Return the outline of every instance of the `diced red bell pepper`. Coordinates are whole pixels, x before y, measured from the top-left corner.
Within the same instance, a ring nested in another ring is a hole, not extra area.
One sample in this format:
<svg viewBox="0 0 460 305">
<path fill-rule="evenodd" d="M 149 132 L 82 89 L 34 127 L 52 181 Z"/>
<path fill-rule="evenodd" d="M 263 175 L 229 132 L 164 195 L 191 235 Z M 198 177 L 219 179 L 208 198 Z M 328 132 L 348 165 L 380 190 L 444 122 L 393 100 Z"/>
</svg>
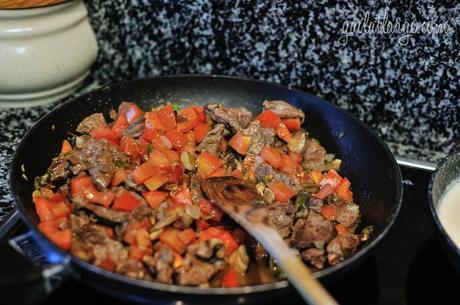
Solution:
<svg viewBox="0 0 460 305">
<path fill-rule="evenodd" d="M 221 221 L 222 215 L 223 217 L 223 212 L 209 201 L 205 199 L 200 199 L 199 203 L 199 207 L 202 215 L 203 220 L 208 220 L 217 221 L 215 222 Z"/>
<path fill-rule="evenodd" d="M 298 164 L 300 164 L 302 161 L 302 156 L 301 154 L 289 151 L 288 155 L 291 159 L 292 160 Z"/>
<path fill-rule="evenodd" d="M 319 190 L 314 194 L 312 195 L 322 200 L 326 198 L 328 196 L 333 193 L 333 188 L 330 184 L 326 184 L 322 186 L 321 186 Z"/>
<path fill-rule="evenodd" d="M 335 221 L 337 217 L 337 209 L 329 205 L 324 205 L 321 207 L 321 211 L 320 211 L 324 218 L 325 218 L 331 221 Z"/>
<path fill-rule="evenodd" d="M 147 253 L 152 251 L 150 249 L 146 248 L 143 249 L 138 246 L 132 245 L 131 244 L 129 251 L 128 257 L 131 259 L 139 261 L 142 261 L 144 257 L 144 256 L 148 255 Z"/>
<path fill-rule="evenodd" d="M 72 179 L 71 184 L 71 188 L 72 196 L 75 197 L 82 196 L 91 202 L 96 203 L 102 205 L 106 207 L 110 206 L 110 205 L 115 197 L 114 193 L 110 191 L 103 192 L 99 192 L 93 184 L 91 178 L 87 176 L 80 176 Z"/>
<path fill-rule="evenodd" d="M 140 155 L 139 149 L 136 141 L 131 137 L 127 136 L 123 136 L 120 141 L 120 145 L 121 151 L 130 157 L 132 161 L 138 160 L 138 159 Z"/>
<path fill-rule="evenodd" d="M 191 193 L 189 189 L 183 186 L 178 189 L 178 190 L 172 198 L 173 203 L 177 205 L 184 204 L 192 204 L 192 202 Z"/>
<path fill-rule="evenodd" d="M 144 138 L 140 138 L 136 140 L 137 144 L 137 145 L 141 159 L 142 160 L 147 160 L 151 149 L 153 148 L 151 143 L 147 142 Z"/>
<path fill-rule="evenodd" d="M 147 191 L 142 194 L 144 198 L 145 198 L 147 202 L 151 207 L 153 209 L 157 209 L 164 200 L 168 197 L 169 193 L 165 192 L 157 191 Z"/>
<path fill-rule="evenodd" d="M 125 115 L 123 114 L 119 114 L 117 118 L 113 124 L 111 128 L 113 133 L 118 137 L 121 137 L 123 133 L 123 132 L 129 125 Z"/>
<path fill-rule="evenodd" d="M 290 175 L 294 175 L 295 171 L 296 172 L 298 165 L 298 164 L 287 155 L 286 154 L 282 154 L 283 165 L 280 167 L 280 171 L 281 171 Z"/>
<path fill-rule="evenodd" d="M 188 229 L 183 231 L 173 228 L 167 227 L 161 234 L 159 238 L 161 242 L 162 242 L 172 249 L 174 251 L 180 254 L 185 252 L 187 246 L 195 240 L 195 234 L 192 229 Z"/>
<path fill-rule="evenodd" d="M 230 255 L 238 248 L 238 244 L 237 243 L 230 232 L 228 230 L 221 228 L 213 227 L 209 228 L 199 233 L 200 240 L 207 240 L 212 238 L 216 238 L 221 240 L 223 242 L 225 249 L 225 255 Z"/>
<path fill-rule="evenodd" d="M 260 121 L 262 127 L 265 128 L 276 128 L 282 122 L 279 116 L 271 110 L 266 110 L 257 116 L 255 119 Z"/>
<path fill-rule="evenodd" d="M 291 132 L 294 131 L 299 130 L 301 127 L 301 123 L 299 118 L 294 118 L 290 119 L 284 119 L 282 120 L 285 125 Z"/>
<path fill-rule="evenodd" d="M 229 288 L 238 287 L 240 286 L 240 282 L 238 276 L 238 275 L 234 269 L 232 268 L 228 268 L 224 274 L 222 278 L 222 287 Z"/>
<path fill-rule="evenodd" d="M 218 158 L 215 156 L 205 151 L 203 151 L 198 157 L 196 160 L 197 169 L 199 174 L 204 178 L 205 178 L 214 171 L 223 165 L 223 161 Z"/>
<path fill-rule="evenodd" d="M 165 173 L 159 172 L 150 178 L 145 181 L 144 184 L 150 191 L 154 191 L 158 189 L 166 183 L 167 183 L 169 179 L 167 175 Z"/>
<path fill-rule="evenodd" d="M 169 182 L 174 183 L 178 183 L 181 181 L 182 177 L 183 168 L 181 164 L 177 163 L 176 163 L 172 165 L 169 171 L 168 176 Z"/>
<path fill-rule="evenodd" d="M 166 130 L 170 130 L 176 128 L 176 119 L 174 110 L 171 104 L 166 104 L 166 105 L 159 109 L 158 111 L 158 115 L 160 119 L 162 122 L 162 124 Z"/>
<path fill-rule="evenodd" d="M 214 177 L 222 177 L 227 176 L 227 173 L 225 168 L 221 167 L 212 172 L 207 176 L 207 178 Z"/>
<path fill-rule="evenodd" d="M 172 148 L 178 150 L 182 148 L 187 142 L 187 136 L 183 133 L 173 129 L 166 131 L 165 136 L 170 140 L 172 144 Z"/>
<path fill-rule="evenodd" d="M 197 229 L 200 231 L 206 230 L 206 229 L 210 227 L 210 224 L 207 222 L 203 220 L 199 219 L 198 219 L 194 222 L 196 222 Z"/>
<path fill-rule="evenodd" d="M 142 135 L 141 134 L 141 138 L 142 138 L 149 142 L 152 142 L 160 137 L 160 132 L 152 128 L 147 128 L 147 125 Z"/>
<path fill-rule="evenodd" d="M 69 250 L 71 246 L 72 233 L 71 229 L 67 229 L 61 230 L 59 228 L 60 224 L 68 220 L 65 218 L 59 218 L 57 219 L 41 222 L 38 225 L 38 229 L 49 239 L 55 244 L 61 248 L 65 250 Z"/>
<path fill-rule="evenodd" d="M 284 123 L 281 122 L 275 129 L 275 131 L 278 137 L 282 139 L 283 141 L 288 142 L 292 139 L 292 135 L 288 128 L 286 127 Z"/>
<path fill-rule="evenodd" d="M 347 202 L 351 202 L 353 198 L 352 197 L 353 195 L 350 189 L 351 184 L 349 180 L 347 178 L 343 178 L 337 186 L 335 187 L 333 192 L 335 193 L 341 198 Z"/>
<path fill-rule="evenodd" d="M 185 133 L 186 132 L 191 130 L 198 124 L 199 120 L 198 114 L 197 113 L 194 109 L 194 108 L 190 106 L 180 110 L 177 119 L 177 130 Z"/>
<path fill-rule="evenodd" d="M 119 168 L 115 173 L 112 178 L 111 183 L 112 186 L 116 186 L 120 184 L 124 181 L 128 174 L 126 170 L 123 168 Z"/>
<path fill-rule="evenodd" d="M 149 162 L 144 162 L 144 163 L 138 166 L 131 172 L 131 176 L 136 183 L 139 184 L 144 182 L 158 172 L 158 170 L 154 165 Z"/>
<path fill-rule="evenodd" d="M 236 133 L 230 140 L 228 143 L 230 147 L 231 147 L 240 154 L 245 156 L 249 148 L 251 142 L 251 138 L 248 136 L 243 135 L 239 133 Z"/>
<path fill-rule="evenodd" d="M 260 156 L 268 163 L 272 166 L 277 169 L 281 167 L 283 164 L 282 154 L 278 149 L 269 147 L 264 147 L 261 152 Z"/>
<path fill-rule="evenodd" d="M 194 130 L 196 142 L 201 143 L 204 138 L 206 137 L 207 133 L 211 130 L 211 126 L 209 124 L 205 123 L 199 123 L 195 126 Z"/>
<path fill-rule="evenodd" d="M 117 210 L 130 212 L 132 210 L 138 207 L 141 203 L 140 199 L 133 194 L 133 193 L 129 191 L 124 191 L 119 197 L 115 198 L 114 205 L 113 203 L 112 209 Z"/>
<path fill-rule="evenodd" d="M 105 259 L 97 265 L 99 267 L 106 270 L 111 272 L 115 271 L 116 265 L 108 256 L 106 259 Z"/>
<path fill-rule="evenodd" d="M 193 154 L 195 152 L 196 144 L 195 134 L 194 131 L 190 131 L 186 133 L 187 139 L 187 143 L 184 145 L 183 150 Z"/>
<path fill-rule="evenodd" d="M 199 122 L 204 123 L 207 121 L 205 111 L 203 106 L 194 105 L 190 106 L 194 109 L 198 116 L 198 118 Z"/>
<path fill-rule="evenodd" d="M 228 144 L 226 139 L 222 138 L 219 144 L 219 152 L 224 153 L 227 149 Z"/>
<path fill-rule="evenodd" d="M 232 176 L 239 179 L 243 179 L 243 175 L 241 171 L 242 170 L 236 169 L 232 171 L 231 176 Z"/>
<path fill-rule="evenodd" d="M 68 206 L 64 201 L 56 202 L 52 202 L 45 197 L 36 196 L 34 199 L 35 207 L 38 215 L 41 221 L 47 221 L 55 219 L 70 216 L 71 210 Z"/>
<path fill-rule="evenodd" d="M 107 139 L 109 142 L 114 143 L 118 143 L 119 138 L 108 126 L 102 125 L 98 127 L 97 127 L 90 132 L 91 136 L 96 139 Z"/>
<path fill-rule="evenodd" d="M 168 158 L 168 155 L 166 155 L 167 150 L 161 150 L 157 148 L 153 149 L 149 156 L 149 158 L 148 163 L 149 163 L 155 167 L 160 168 L 166 168 L 171 166 L 172 164 L 172 160 Z"/>
<path fill-rule="evenodd" d="M 333 169 L 330 169 L 327 173 L 321 180 L 319 183 L 322 186 L 328 184 L 333 188 L 334 188 L 342 181 L 342 177 Z"/>
<path fill-rule="evenodd" d="M 72 197 L 76 197 L 77 196 L 84 190 L 93 185 L 91 177 L 87 176 L 79 176 L 74 178 L 73 178 L 71 182 L 71 191 Z"/>
<path fill-rule="evenodd" d="M 339 235 L 345 235 L 348 231 L 347 227 L 342 224 L 338 223 L 335 227 L 336 230 Z"/>
<path fill-rule="evenodd" d="M 281 203 L 285 203 L 286 202 L 295 195 L 295 194 L 287 185 L 280 181 L 273 181 L 268 184 L 268 188 L 274 193 L 275 199 L 277 201 Z"/>
<path fill-rule="evenodd" d="M 159 116 L 157 112 L 153 111 L 149 112 L 146 112 L 145 115 L 145 128 L 147 129 L 161 131 L 165 131 L 166 129 L 166 127 L 164 126 L 162 121 Z"/>
</svg>

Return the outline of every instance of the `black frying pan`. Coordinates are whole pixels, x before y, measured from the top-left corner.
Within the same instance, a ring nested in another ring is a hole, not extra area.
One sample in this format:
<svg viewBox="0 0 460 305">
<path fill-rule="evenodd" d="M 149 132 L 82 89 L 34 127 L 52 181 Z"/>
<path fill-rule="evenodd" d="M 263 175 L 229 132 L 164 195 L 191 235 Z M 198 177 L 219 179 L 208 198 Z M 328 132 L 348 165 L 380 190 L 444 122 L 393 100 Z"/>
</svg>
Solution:
<svg viewBox="0 0 460 305">
<path fill-rule="evenodd" d="M 33 189 L 33 178 L 44 173 L 49 165 L 51 158 L 59 152 L 62 140 L 75 130 L 78 123 L 86 116 L 95 112 L 102 112 L 107 115 L 111 109 L 116 109 L 120 102 L 126 100 L 136 102 L 145 110 L 159 103 L 169 101 L 185 104 L 190 103 L 202 104 L 216 102 L 233 107 L 244 106 L 254 112 L 259 112 L 264 99 L 283 99 L 304 110 L 307 116 L 305 126 L 312 136 L 317 137 L 329 152 L 334 153 L 343 160 L 342 171 L 352 182 L 354 197 L 362 212 L 362 226 L 373 224 L 375 233 L 353 256 L 336 265 L 317 272 L 316 276 L 323 282 L 331 282 L 360 263 L 375 245 L 383 238 L 396 218 L 401 204 L 402 192 L 401 174 L 394 158 L 384 143 L 367 127 L 355 118 L 336 106 L 301 91 L 265 82 L 230 77 L 212 76 L 172 76 L 142 79 L 103 88 L 74 99 L 59 106 L 44 117 L 26 134 L 18 146 L 10 168 L 10 186 L 19 211 L 24 221 L 31 230 L 34 239 L 49 257 L 64 265 L 66 270 L 82 282 L 105 292 L 132 300 L 147 302 L 174 302 L 178 300 L 201 304 L 209 302 L 229 303 L 259 301 L 284 294 L 291 289 L 287 281 L 249 287 L 208 289 L 167 285 L 136 280 L 103 270 L 80 260 L 61 250 L 45 238 L 36 228 L 38 222 L 31 196 Z"/>
</svg>

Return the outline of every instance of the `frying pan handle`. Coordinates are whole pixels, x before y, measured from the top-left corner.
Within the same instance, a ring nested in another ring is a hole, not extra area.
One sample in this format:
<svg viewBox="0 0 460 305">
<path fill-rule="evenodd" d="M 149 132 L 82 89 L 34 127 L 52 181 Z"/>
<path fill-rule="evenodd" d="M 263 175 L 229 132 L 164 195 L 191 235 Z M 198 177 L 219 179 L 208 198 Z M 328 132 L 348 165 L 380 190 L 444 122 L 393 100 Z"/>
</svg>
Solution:
<svg viewBox="0 0 460 305">
<path fill-rule="evenodd" d="M 0 281 L 0 292 L 1 302 L 7 304 L 21 304 L 32 305 L 41 303 L 58 287 L 68 279 L 70 274 L 67 259 L 54 264 L 42 255 L 39 246 L 35 243 L 30 232 L 25 234 L 14 237 L 8 241 L 4 241 L 0 243 L 0 268 L 1 272 Z"/>
</svg>

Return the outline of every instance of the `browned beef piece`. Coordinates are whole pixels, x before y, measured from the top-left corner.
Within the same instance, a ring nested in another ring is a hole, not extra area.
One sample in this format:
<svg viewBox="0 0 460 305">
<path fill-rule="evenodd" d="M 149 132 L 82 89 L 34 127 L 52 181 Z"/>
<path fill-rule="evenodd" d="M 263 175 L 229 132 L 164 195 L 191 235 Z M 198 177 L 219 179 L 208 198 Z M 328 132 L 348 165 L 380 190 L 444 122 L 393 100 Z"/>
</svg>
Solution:
<svg viewBox="0 0 460 305">
<path fill-rule="evenodd" d="M 256 176 L 259 181 L 263 181 L 265 176 L 271 176 L 274 181 L 281 181 L 291 188 L 294 193 L 298 193 L 301 189 L 300 183 L 295 177 L 281 173 L 276 170 L 268 164 L 264 162 L 260 162 L 256 161 L 255 172 Z"/>
<path fill-rule="evenodd" d="M 281 205 L 279 204 L 274 204 L 270 206 L 268 215 L 272 222 L 275 227 L 280 234 L 284 238 L 288 238 L 291 233 L 291 227 L 293 223 L 293 219 L 294 215 L 293 206 L 290 204 Z"/>
<path fill-rule="evenodd" d="M 342 224 L 347 227 L 351 227 L 352 225 L 356 224 L 359 218 L 359 206 L 353 203 L 346 203 L 342 201 L 337 201 L 330 204 L 330 205 L 335 207 L 337 212 L 337 216 L 336 221 Z"/>
<path fill-rule="evenodd" d="M 275 143 L 276 137 L 276 136 L 275 132 L 273 128 L 262 128 L 263 145 L 266 146 L 271 146 Z"/>
<path fill-rule="evenodd" d="M 155 253 L 153 257 L 149 256 L 144 258 L 143 260 L 148 269 L 151 273 L 155 280 L 155 281 L 166 284 L 173 284 L 173 262 L 174 258 L 172 250 L 168 248 L 162 248 Z"/>
<path fill-rule="evenodd" d="M 317 140 L 313 139 L 309 139 L 306 141 L 305 150 L 302 162 L 304 168 L 309 169 L 320 170 L 324 169 L 325 161 L 326 151 L 320 144 Z"/>
<path fill-rule="evenodd" d="M 131 259 L 127 259 L 117 265 L 116 272 L 129 277 L 142 280 L 151 281 L 152 281 L 152 279 L 149 273 L 142 263 L 136 260 Z"/>
<path fill-rule="evenodd" d="M 331 221 L 327 220 L 320 214 L 310 209 L 307 219 L 299 219 L 292 228 L 291 243 L 295 246 L 299 248 L 305 248 L 310 247 L 313 245 L 319 249 L 323 249 L 327 242 L 329 242 L 334 236 L 334 227 Z"/>
<path fill-rule="evenodd" d="M 93 113 L 82 120 L 77 127 L 76 131 L 82 134 L 88 134 L 94 129 L 100 126 L 104 126 L 107 125 L 106 121 L 102 113 Z"/>
<path fill-rule="evenodd" d="M 301 252 L 301 256 L 304 260 L 308 262 L 313 266 L 318 269 L 323 269 L 324 267 L 325 261 L 326 263 L 325 251 L 320 249 L 314 248 L 310 248 Z"/>
<path fill-rule="evenodd" d="M 52 160 L 52 162 L 50 166 L 50 172 L 51 182 L 62 182 L 64 181 L 71 175 L 70 164 L 67 158 L 59 156 Z"/>
<path fill-rule="evenodd" d="M 327 244 L 328 261 L 332 266 L 343 260 L 351 254 L 357 247 L 359 243 L 359 239 L 357 235 L 349 233 L 345 233 L 347 234 L 342 234 L 338 235 Z"/>
<path fill-rule="evenodd" d="M 177 284 L 182 285 L 191 286 L 208 285 L 210 278 L 224 268 L 225 264 L 223 258 L 224 256 L 223 245 L 221 241 L 217 239 L 209 239 L 211 240 L 204 241 L 197 244 L 193 244 L 188 247 L 183 263 L 178 270 L 178 273 L 176 277 Z"/>
<path fill-rule="evenodd" d="M 137 207 L 130 212 L 130 220 L 137 221 L 141 221 L 146 218 L 149 218 L 154 216 L 154 212 L 150 206 L 146 203 L 142 196 L 135 196 L 138 197 L 142 202 L 142 204 Z"/>
<path fill-rule="evenodd" d="M 190 177 L 190 185 L 192 202 L 196 205 L 199 203 L 200 199 L 204 198 L 203 197 L 203 194 L 201 188 L 200 182 L 200 178 L 196 174 L 192 174 Z"/>
<path fill-rule="evenodd" d="M 245 107 L 242 107 L 238 108 L 227 108 L 229 114 L 230 114 L 237 119 L 237 120 L 240 124 L 242 128 L 246 128 L 251 121 L 253 116 L 251 112 L 247 109 Z"/>
<path fill-rule="evenodd" d="M 311 196 L 307 202 L 307 206 L 308 208 L 313 210 L 319 213 L 320 213 L 321 209 L 321 208 L 323 205 L 323 200 L 320 199 L 312 196 L 312 198 Z"/>
<path fill-rule="evenodd" d="M 235 112 L 229 111 L 229 109 L 221 106 L 217 104 L 209 104 L 205 106 L 206 113 L 209 114 L 213 121 L 219 123 L 224 124 L 229 127 L 234 131 L 242 133 L 244 129 L 243 125 L 240 121 L 238 116 L 235 116 Z"/>
<path fill-rule="evenodd" d="M 264 146 L 264 139 L 262 129 L 260 125 L 260 121 L 255 120 L 251 122 L 250 122 L 248 126 L 244 131 L 243 134 L 250 137 L 250 143 L 249 148 L 247 154 L 250 156 L 254 156 L 259 155 L 261 151 Z"/>
<path fill-rule="evenodd" d="M 130 218 L 130 213 L 122 211 L 118 211 L 98 205 L 86 202 L 78 203 L 76 207 L 90 212 L 98 219 L 103 223 L 112 224 L 119 224 L 126 221 Z"/>
<path fill-rule="evenodd" d="M 86 142 L 81 151 L 79 155 L 80 163 L 85 164 L 88 169 L 89 173 L 92 177 L 95 184 L 98 188 L 102 189 L 108 186 L 110 182 L 115 171 L 114 157 L 109 143 L 104 139 L 97 140 L 97 139 L 92 138 Z"/>
<path fill-rule="evenodd" d="M 132 123 L 123 131 L 123 135 L 130 136 L 128 137 L 136 138 L 140 137 L 143 133 L 145 128 L 145 118 L 143 115 L 141 118 Z"/>
<path fill-rule="evenodd" d="M 205 151 L 210 153 L 214 155 L 217 155 L 218 150 L 219 146 L 220 143 L 223 138 L 223 135 L 225 127 L 223 124 L 216 124 L 207 134 L 201 143 L 196 147 L 196 151 L 200 152 Z"/>
<path fill-rule="evenodd" d="M 128 259 L 128 253 L 121 243 L 108 237 L 106 231 L 101 227 L 91 222 L 89 217 L 83 214 L 79 215 L 72 214 L 69 221 L 73 234 L 72 241 L 71 252 L 78 257 L 86 261 L 91 262 L 97 265 L 109 258 L 117 265 Z"/>
<path fill-rule="evenodd" d="M 263 105 L 266 110 L 271 110 L 279 116 L 284 119 L 285 118 L 300 118 L 302 123 L 305 118 L 305 113 L 304 115 L 303 111 L 292 105 L 284 101 L 280 100 L 274 100 L 272 101 L 265 101 L 264 100 Z"/>
</svg>

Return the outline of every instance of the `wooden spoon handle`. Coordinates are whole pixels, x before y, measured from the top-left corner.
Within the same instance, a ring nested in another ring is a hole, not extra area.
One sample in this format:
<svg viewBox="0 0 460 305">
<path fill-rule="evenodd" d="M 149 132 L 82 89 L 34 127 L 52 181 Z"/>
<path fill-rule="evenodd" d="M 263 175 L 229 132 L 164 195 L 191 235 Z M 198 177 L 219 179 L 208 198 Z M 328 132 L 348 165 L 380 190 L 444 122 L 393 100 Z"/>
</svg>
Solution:
<svg viewBox="0 0 460 305">
<path fill-rule="evenodd" d="M 309 269 L 305 265 L 295 252 L 287 246 L 285 242 L 274 229 L 263 226 L 252 226 L 257 228 L 251 232 L 257 231 L 258 238 L 256 238 L 273 257 L 284 272 L 292 285 L 294 285 L 305 301 L 313 305 L 339 305 L 335 300 L 328 292 L 317 280 Z"/>
</svg>

